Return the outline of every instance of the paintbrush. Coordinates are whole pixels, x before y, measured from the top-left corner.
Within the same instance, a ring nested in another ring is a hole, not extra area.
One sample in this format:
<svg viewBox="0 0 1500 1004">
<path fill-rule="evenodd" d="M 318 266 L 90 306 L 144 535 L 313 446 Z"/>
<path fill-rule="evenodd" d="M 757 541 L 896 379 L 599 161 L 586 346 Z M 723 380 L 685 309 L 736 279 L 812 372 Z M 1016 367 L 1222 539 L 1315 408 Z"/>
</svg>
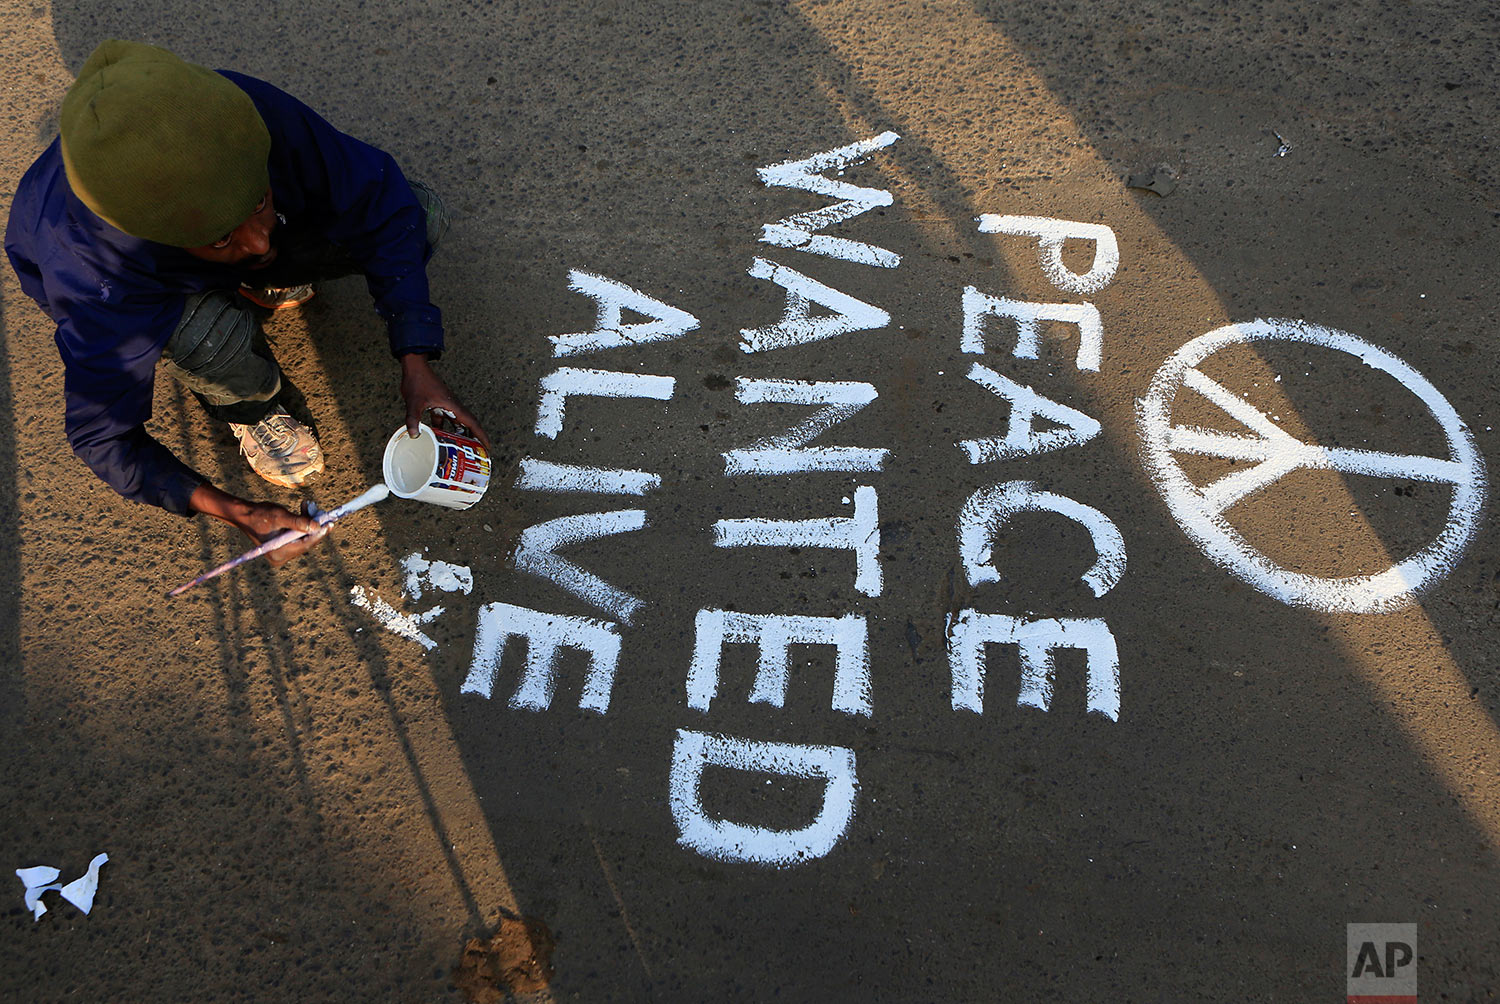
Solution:
<svg viewBox="0 0 1500 1004">
<path fill-rule="evenodd" d="M 170 591 L 166 596 L 175 597 L 197 585 L 281 547 L 307 536 L 304 531 L 288 529 L 231 560 Z M 351 501 L 326 512 L 318 512 L 313 506 L 310 514 L 320 526 L 326 526 L 369 505 L 387 498 L 390 494 L 389 489 L 384 483 L 379 483 Z"/>
</svg>

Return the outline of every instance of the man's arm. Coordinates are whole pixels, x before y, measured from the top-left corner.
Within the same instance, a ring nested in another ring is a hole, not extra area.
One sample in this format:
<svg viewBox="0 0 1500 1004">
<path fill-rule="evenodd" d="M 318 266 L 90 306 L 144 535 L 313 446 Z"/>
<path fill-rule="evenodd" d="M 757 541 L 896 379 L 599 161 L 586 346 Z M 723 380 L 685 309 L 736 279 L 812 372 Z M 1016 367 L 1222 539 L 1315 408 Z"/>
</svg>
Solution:
<svg viewBox="0 0 1500 1004">
<path fill-rule="evenodd" d="M 449 415 L 473 432 L 488 453 L 490 446 L 487 435 L 476 418 L 457 399 L 430 365 L 426 354 L 415 352 L 400 355 L 402 376 L 399 388 L 407 406 L 407 427 L 410 434 L 416 437 L 420 420 L 430 410 Z"/>
<path fill-rule="evenodd" d="M 76 253 L 70 241 L 83 241 L 81 228 L 94 227 L 93 239 L 119 243 L 125 258 L 140 244 L 86 215 L 74 222 L 59 191 L 62 168 L 56 143 L 29 169 L 18 188 L 6 226 L 5 251 L 23 289 L 58 325 L 54 338 L 64 365 L 65 431 L 75 454 L 122 496 L 186 516 L 200 511 L 237 526 L 257 542 L 282 529 L 308 530 L 312 521 L 271 503 L 250 503 L 216 489 L 145 432 L 144 424 L 151 414 L 152 385 L 163 332 L 172 330 L 181 312 L 180 297 L 141 294 L 147 290 L 117 275 L 103 276 L 89 255 Z M 281 564 L 311 547 L 324 532 L 274 553 L 273 564 Z"/>
<path fill-rule="evenodd" d="M 414 351 L 440 353 L 444 345 L 440 310 L 431 302 L 426 271 L 427 250 L 425 213 L 391 154 L 338 130 L 300 100 L 266 82 L 231 70 L 219 72 L 246 91 L 259 109 L 273 140 L 269 168 L 278 208 L 294 221 L 311 227 L 345 251 L 363 272 L 378 314 L 386 321 L 393 355 Z"/>
<path fill-rule="evenodd" d="M 440 310 L 431 303 L 425 266 L 429 252 L 425 213 L 394 159 L 388 153 L 341 132 L 301 102 L 272 85 L 241 74 L 220 71 L 248 92 L 260 108 L 273 139 L 271 166 L 273 189 L 281 179 L 293 190 L 277 196 L 291 214 L 304 217 L 353 257 L 363 271 L 378 314 L 386 321 L 391 352 L 401 361 L 401 392 L 406 401 L 409 429 L 429 410 L 446 411 L 471 430 L 488 449 L 488 438 L 475 416 L 462 405 L 429 365 L 443 350 L 444 341 Z"/>
<path fill-rule="evenodd" d="M 98 476 L 125 497 L 161 507 L 182 516 L 203 513 L 237 527 L 258 543 L 287 528 L 309 532 L 309 537 L 272 552 L 271 563 L 277 566 L 305 552 L 327 532 L 313 521 L 274 503 L 253 503 L 228 494 L 210 484 L 145 432 L 144 423 L 149 418 L 155 351 L 121 352 L 107 362 L 99 357 L 80 359 L 66 349 L 90 344 L 75 328 L 79 318 L 70 317 L 59 327 L 59 346 L 64 349 L 66 414 L 65 427 L 74 450 Z"/>
<path fill-rule="evenodd" d="M 161 352 L 147 326 L 175 324 L 175 315 L 145 318 L 120 310 L 112 331 L 103 312 L 79 306 L 58 324 L 57 341 L 64 364 L 64 430 L 73 452 L 101 479 L 122 496 L 187 516 L 190 492 L 205 480 L 146 432 L 145 425 L 151 416 L 155 363 Z"/>
<path fill-rule="evenodd" d="M 258 544 L 287 529 L 303 531 L 307 536 L 269 552 L 267 559 L 272 566 L 278 566 L 303 554 L 327 535 L 329 528 L 304 515 L 298 515 L 279 505 L 266 502 L 251 502 L 229 494 L 205 482 L 194 490 L 189 500 L 189 510 L 207 515 L 238 528 Z"/>
</svg>

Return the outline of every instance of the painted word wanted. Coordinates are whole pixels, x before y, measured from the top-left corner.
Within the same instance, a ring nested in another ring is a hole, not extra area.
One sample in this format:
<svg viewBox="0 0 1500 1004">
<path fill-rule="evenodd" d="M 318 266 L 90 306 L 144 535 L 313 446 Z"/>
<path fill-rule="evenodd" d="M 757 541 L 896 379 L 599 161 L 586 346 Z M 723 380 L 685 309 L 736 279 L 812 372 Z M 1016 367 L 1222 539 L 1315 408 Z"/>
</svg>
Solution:
<svg viewBox="0 0 1500 1004">
<path fill-rule="evenodd" d="M 684 728 L 676 733 L 668 800 L 681 845 L 713 859 L 783 866 L 822 857 L 836 846 L 852 822 L 858 788 L 855 753 L 846 747 L 773 743 Z M 605 619 L 550 613 L 500 601 L 481 607 L 472 663 L 461 692 L 491 697 L 504 650 L 514 638 L 526 642 L 525 666 L 508 706 L 537 712 L 551 707 L 556 656 L 562 648 L 582 651 L 589 661 L 579 707 L 602 714 L 608 711 L 624 635 L 646 603 L 559 553 L 572 544 L 639 531 L 649 524 L 643 507 L 564 515 L 524 529 L 513 552 L 514 568 L 547 580 L 603 612 Z M 710 608 L 697 611 L 686 683 L 688 707 L 707 716 L 718 698 L 720 665 L 726 645 L 750 645 L 758 649 L 758 667 L 748 701 L 784 706 L 792 645 L 829 645 L 835 653 L 831 707 L 848 716 L 874 715 L 866 615 L 848 611 L 819 616 L 740 612 Z M 1109 626 L 1098 618 L 1028 618 L 967 608 L 949 616 L 947 639 L 954 710 L 982 712 L 987 646 L 1015 645 L 1021 667 L 1020 705 L 1050 708 L 1057 649 L 1082 649 L 1086 656 L 1088 710 L 1118 721 L 1121 694 L 1117 648 Z M 826 432 L 878 400 L 870 382 L 740 378 L 734 389 L 740 405 L 795 404 L 810 409 L 805 420 L 783 432 L 722 453 L 726 476 L 785 477 L 814 472 L 880 475 L 891 452 L 881 447 L 815 444 Z M 888 131 L 869 140 L 758 170 L 764 184 L 815 193 L 833 202 L 763 226 L 762 243 L 885 269 L 898 269 L 902 257 L 891 250 L 821 232 L 893 201 L 889 192 L 829 178 L 900 139 Z M 1077 522 L 1089 532 L 1097 558 L 1081 577 L 1097 598 L 1119 583 L 1127 565 L 1124 542 L 1116 525 L 1098 510 L 1020 479 L 980 486 L 957 514 L 957 545 L 971 586 L 999 580 L 992 543 L 1018 512 L 1046 512 Z M 802 547 L 847 550 L 854 556 L 854 590 L 866 597 L 881 596 L 879 497 L 875 484 L 859 484 L 852 494 L 852 515 L 805 519 L 725 518 L 711 525 L 717 548 Z M 769 258 L 754 257 L 748 274 L 781 288 L 786 306 L 778 322 L 740 331 L 740 349 L 747 354 L 778 351 L 888 326 L 889 313 Z M 1098 421 L 976 362 L 966 378 L 1010 403 L 1005 434 L 955 443 L 975 466 L 1079 446 L 1100 433 Z M 574 269 L 568 288 L 595 301 L 598 316 L 591 331 L 549 336 L 558 360 L 678 338 L 700 327 L 695 316 L 611 278 Z M 1108 285 L 1120 263 L 1115 234 L 1105 226 L 1037 217 L 984 215 L 978 230 L 1032 242 L 1051 285 L 1077 299 Z M 796 830 L 778 830 L 712 817 L 702 805 L 699 783 L 707 766 L 825 781 L 822 805 L 813 821 Z M 984 356 L 986 325 L 995 318 L 1014 322 L 1016 359 L 1037 359 L 1043 322 L 1064 322 L 1078 328 L 1077 369 L 1098 371 L 1104 346 L 1100 313 L 1090 302 L 1027 303 L 967 287 L 961 295 L 963 352 Z M 548 441 L 562 434 L 569 401 L 579 397 L 672 399 L 674 378 L 561 364 L 541 379 L 535 435 Z M 532 457 L 520 462 L 518 490 L 638 498 L 660 487 L 660 476 L 650 471 L 581 466 Z M 1063 263 L 1066 240 L 1088 241 L 1094 249 L 1092 266 L 1080 274 Z M 624 324 L 626 309 L 647 319 Z"/>
</svg>

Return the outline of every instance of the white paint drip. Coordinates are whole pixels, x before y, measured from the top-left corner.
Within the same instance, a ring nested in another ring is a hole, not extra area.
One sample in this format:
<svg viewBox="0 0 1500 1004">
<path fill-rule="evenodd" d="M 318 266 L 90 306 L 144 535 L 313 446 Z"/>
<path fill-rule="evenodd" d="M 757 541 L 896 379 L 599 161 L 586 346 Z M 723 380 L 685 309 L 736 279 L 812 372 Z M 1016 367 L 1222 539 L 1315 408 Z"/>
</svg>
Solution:
<svg viewBox="0 0 1500 1004">
<path fill-rule="evenodd" d="M 979 232 L 1029 236 L 1038 239 L 1039 263 L 1044 273 L 1056 288 L 1079 295 L 1085 295 L 1103 289 L 1112 279 L 1120 263 L 1118 244 L 1114 232 L 1107 226 L 1042 217 L 984 214 L 977 218 Z M 1069 238 L 1090 241 L 1095 244 L 1095 257 L 1088 273 L 1079 274 L 1067 267 L 1062 260 L 1064 242 Z"/>
<path fill-rule="evenodd" d="M 854 493 L 854 515 L 850 517 L 834 517 L 799 520 L 778 520 L 757 518 L 721 520 L 714 523 L 715 545 L 721 547 L 771 546 L 786 547 L 817 547 L 853 550 L 856 560 L 855 589 L 868 596 L 879 596 L 882 590 L 883 576 L 879 561 L 880 538 L 878 520 L 878 496 L 872 486 L 859 486 Z"/>
<path fill-rule="evenodd" d="M 621 647 L 618 625 L 589 618 L 548 613 L 498 602 L 487 604 L 480 609 L 471 666 L 460 692 L 490 697 L 508 639 L 516 636 L 526 642 L 526 657 L 524 673 L 508 705 L 517 710 L 543 711 L 550 707 L 555 691 L 555 664 L 558 653 L 565 648 L 582 651 L 588 655 L 589 665 L 578 707 L 602 714 L 608 710 Z"/>
<path fill-rule="evenodd" d="M 988 317 L 1003 317 L 1013 319 L 1017 325 L 1017 340 L 1013 353 L 1015 358 L 1038 359 L 1040 350 L 1041 322 L 1048 321 L 1068 323 L 1077 326 L 1079 333 L 1079 345 L 1075 360 L 1076 369 L 1097 373 L 1101 365 L 1103 329 L 1099 312 L 1092 304 L 1040 303 L 1026 302 L 984 294 L 972 285 L 964 289 L 962 301 L 964 317 L 960 349 L 967 353 L 980 354 L 984 352 L 984 320 Z"/>
<path fill-rule="evenodd" d="M 423 594 L 423 581 L 432 589 L 447 592 L 459 592 L 467 596 L 473 589 L 473 575 L 469 567 L 441 561 L 430 561 L 419 553 L 413 553 L 402 560 L 401 564 L 406 573 L 404 592 L 410 600 L 419 601 Z"/>
<path fill-rule="evenodd" d="M 855 754 L 848 748 L 761 742 L 679 729 L 674 747 L 669 786 L 669 802 L 680 845 L 717 861 L 786 867 L 827 856 L 844 836 L 853 818 L 857 786 Z M 796 830 L 779 830 L 709 817 L 702 806 L 701 787 L 704 770 L 709 766 L 754 773 L 769 773 L 792 778 L 820 778 L 827 781 L 819 813 L 807 826 Z"/>
<path fill-rule="evenodd" d="M 368 611 L 386 630 L 420 644 L 429 652 L 437 643 L 421 631 L 421 626 L 442 614 L 446 608 L 439 606 L 415 615 L 402 614 L 377 594 L 371 599 L 362 586 L 356 585 L 351 588 L 351 600 L 355 606 Z"/>
<path fill-rule="evenodd" d="M 832 645 L 836 651 L 832 710 L 869 717 L 873 714 L 870 683 L 868 627 L 864 616 L 850 613 L 840 617 L 752 614 L 704 608 L 695 617 L 695 645 L 687 683 L 689 707 L 706 712 L 717 693 L 723 646 L 727 643 L 753 644 L 759 647 L 758 669 L 748 701 L 783 708 L 788 686 L 791 645 Z"/>
<path fill-rule="evenodd" d="M 780 403 L 810 406 L 825 405 L 802 422 L 785 432 L 758 440 L 748 447 L 724 452 L 726 475 L 748 474 L 775 475 L 815 471 L 866 472 L 881 470 L 890 450 L 839 446 L 808 448 L 806 444 L 836 424 L 852 416 L 877 398 L 873 385 L 860 382 L 810 382 L 791 380 L 741 378 L 737 382 L 737 399 L 741 404 Z"/>
<path fill-rule="evenodd" d="M 741 349 L 747 353 L 783 348 L 826 339 L 856 331 L 880 329 L 889 324 L 890 316 L 886 311 L 823 284 L 787 267 L 756 257 L 748 273 L 753 277 L 770 281 L 786 290 L 786 303 L 782 319 L 777 324 L 751 329 L 742 329 Z M 810 316 L 810 307 L 813 302 L 827 308 L 834 314 L 815 318 Z"/>
<path fill-rule="evenodd" d="M 858 186 L 824 177 L 822 173 L 836 168 L 839 172 L 866 159 L 874 152 L 900 140 L 898 134 L 888 131 L 878 136 L 806 158 L 760 168 L 757 175 L 769 187 L 789 187 L 840 200 L 832 205 L 790 216 L 763 227 L 762 242 L 867 265 L 890 268 L 897 267 L 901 260 L 899 255 L 887 249 L 847 239 L 815 234 L 819 230 L 847 221 L 874 208 L 892 205 L 890 191 Z"/>
<path fill-rule="evenodd" d="M 615 280 L 577 270 L 570 270 L 568 288 L 596 300 L 598 312 L 594 331 L 550 336 L 555 358 L 623 346 L 632 346 L 673 339 L 698 328 L 699 322 L 694 316 Z M 648 316 L 651 321 L 629 324 L 622 323 L 622 311 L 626 309 Z"/>
<path fill-rule="evenodd" d="M 644 605 L 642 600 L 613 586 L 598 576 L 553 553 L 560 547 L 641 529 L 646 526 L 646 513 L 643 509 L 564 516 L 526 528 L 520 535 L 513 557 L 513 564 L 516 569 L 548 580 L 581 599 L 629 625 L 637 611 Z"/>
<path fill-rule="evenodd" d="M 1022 677 L 1017 705 L 1049 710 L 1054 688 L 1055 669 L 1053 652 L 1058 649 L 1080 649 L 1085 652 L 1087 667 L 1086 697 L 1088 710 L 1118 721 L 1120 709 L 1119 657 L 1114 637 L 1104 620 L 1091 618 L 1027 620 L 1002 614 L 988 614 L 965 608 L 950 624 L 948 647 L 952 684 L 952 709 L 982 712 L 986 644 L 1017 644 Z"/>
<path fill-rule="evenodd" d="M 1085 413 L 1047 398 L 985 366 L 975 363 L 966 377 L 1006 400 L 1010 405 L 1005 436 L 964 440 L 957 444 L 967 454 L 971 465 L 1032 455 L 1087 443 L 1102 431 L 1100 423 Z M 1032 425 L 1038 416 L 1055 423 L 1061 427 L 1038 431 Z"/>
<path fill-rule="evenodd" d="M 1243 581 L 1288 604 L 1323 611 L 1383 613 L 1411 606 L 1420 592 L 1446 575 L 1457 563 L 1477 530 L 1486 492 L 1485 464 L 1470 432 L 1454 408 L 1420 372 L 1392 354 L 1349 333 L 1292 319 L 1257 319 L 1248 323 L 1223 326 L 1188 342 L 1164 362 L 1137 407 L 1143 463 L 1180 526 L 1210 559 Z M 1285 476 L 1302 469 L 1452 484 L 1454 493 L 1443 529 L 1429 545 L 1383 572 L 1370 575 L 1330 578 L 1292 572 L 1279 566 L 1249 544 L 1224 518 L 1225 511 Z M 1264 413 L 1199 370 L 1200 363 L 1225 346 L 1261 341 L 1301 342 L 1349 354 L 1367 366 L 1392 377 L 1423 402 L 1442 430 L 1449 455 L 1445 458 L 1326 447 L 1296 441 Z M 1245 427 L 1250 436 L 1171 424 L 1170 412 L 1180 386 L 1194 390 Z M 1202 488 L 1191 482 L 1171 454 L 1175 452 L 1255 462 Z"/>
<path fill-rule="evenodd" d="M 368 506 L 388 498 L 391 494 L 390 487 L 382 481 L 373 485 L 354 499 L 337 507 L 323 515 L 327 518 L 322 522 L 333 522 Z"/>
<path fill-rule="evenodd" d="M 993 541 L 1010 518 L 1021 512 L 1053 512 L 1079 523 L 1090 533 L 1097 559 L 1081 577 L 1097 597 L 1101 597 L 1120 582 L 1126 568 L 1126 553 L 1123 538 L 1116 525 L 1099 510 L 1054 493 L 1040 491 L 1033 482 L 1010 481 L 978 490 L 965 503 L 958 520 L 960 550 L 969 584 L 976 587 L 983 583 L 1002 581 L 1001 573 L 993 563 Z"/>
<path fill-rule="evenodd" d="M 555 439 L 562 430 L 566 401 L 569 396 L 585 396 L 666 400 L 672 397 L 676 381 L 671 377 L 568 367 L 561 367 L 540 380 L 541 394 L 535 431 L 537 435 Z"/>
<path fill-rule="evenodd" d="M 637 470 L 592 467 L 527 458 L 521 461 L 519 475 L 514 486 L 519 490 L 560 493 L 579 493 L 643 495 L 658 487 L 661 480 L 658 475 Z"/>
</svg>

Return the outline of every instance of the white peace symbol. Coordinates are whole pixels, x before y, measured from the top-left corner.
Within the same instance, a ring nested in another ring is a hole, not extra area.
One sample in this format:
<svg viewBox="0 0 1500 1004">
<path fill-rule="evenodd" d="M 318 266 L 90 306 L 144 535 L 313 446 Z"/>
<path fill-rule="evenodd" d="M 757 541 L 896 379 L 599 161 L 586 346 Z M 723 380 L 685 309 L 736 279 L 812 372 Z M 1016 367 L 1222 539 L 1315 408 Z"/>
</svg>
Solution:
<svg viewBox="0 0 1500 1004">
<path fill-rule="evenodd" d="M 1137 407 L 1143 442 L 1143 463 L 1180 526 L 1208 557 L 1240 579 L 1290 605 L 1340 612 L 1388 612 L 1412 605 L 1418 592 L 1452 570 L 1475 533 L 1485 497 L 1485 467 L 1471 434 L 1452 406 L 1424 376 L 1399 358 L 1348 333 L 1292 319 L 1261 319 L 1219 328 L 1186 343 L 1163 363 Z M 1254 548 L 1228 523 L 1223 514 L 1239 501 L 1298 469 L 1315 469 L 1451 484 L 1454 492 L 1445 528 L 1427 547 L 1385 571 L 1371 575 L 1325 578 L 1283 570 Z M 1392 376 L 1422 401 L 1441 427 L 1449 452 L 1448 459 L 1319 446 L 1295 440 L 1258 409 L 1196 368 L 1210 355 L 1230 344 L 1280 340 L 1306 343 L 1348 353 L 1374 369 Z M 1170 410 L 1180 385 L 1196 391 L 1251 431 L 1252 436 L 1170 424 Z M 1186 453 L 1255 463 L 1200 488 L 1187 478 L 1172 453 Z"/>
</svg>

